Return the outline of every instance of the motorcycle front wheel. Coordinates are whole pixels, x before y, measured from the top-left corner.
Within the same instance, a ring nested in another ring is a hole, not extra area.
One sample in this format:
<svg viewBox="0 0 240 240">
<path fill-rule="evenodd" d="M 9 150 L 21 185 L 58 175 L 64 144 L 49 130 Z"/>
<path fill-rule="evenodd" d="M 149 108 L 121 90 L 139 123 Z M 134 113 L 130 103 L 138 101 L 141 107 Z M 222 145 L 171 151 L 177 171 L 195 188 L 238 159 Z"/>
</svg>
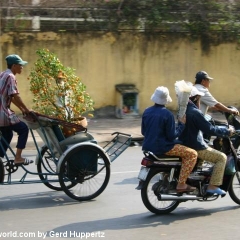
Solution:
<svg viewBox="0 0 240 240">
<path fill-rule="evenodd" d="M 165 188 L 164 183 L 164 181 L 162 181 L 162 175 L 166 173 L 161 170 L 162 169 L 158 169 L 154 170 L 151 170 L 148 175 L 146 181 L 145 181 L 142 189 L 141 190 L 141 194 L 142 200 L 146 208 L 153 213 L 158 214 L 166 214 L 171 212 L 177 208 L 180 202 L 178 201 L 166 201 L 158 200 L 158 196 L 159 191 L 161 188 Z M 158 190 L 155 189 L 157 188 Z"/>
<path fill-rule="evenodd" d="M 229 190 L 229 194 L 232 200 L 236 203 L 240 205 L 240 172 L 238 171 L 236 171 L 232 179 L 231 186 L 230 184 Z"/>
</svg>

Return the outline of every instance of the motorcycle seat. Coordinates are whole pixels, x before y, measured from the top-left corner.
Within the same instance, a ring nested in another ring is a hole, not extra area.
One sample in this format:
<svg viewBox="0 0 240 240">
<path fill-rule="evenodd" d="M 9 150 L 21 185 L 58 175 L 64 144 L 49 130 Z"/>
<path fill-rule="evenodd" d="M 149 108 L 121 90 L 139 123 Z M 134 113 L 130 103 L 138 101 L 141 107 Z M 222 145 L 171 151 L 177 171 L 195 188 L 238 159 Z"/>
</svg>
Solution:
<svg viewBox="0 0 240 240">
<path fill-rule="evenodd" d="M 175 160 L 174 161 L 178 160 L 181 161 L 181 157 L 177 156 L 172 156 L 163 154 L 159 155 L 155 155 L 155 154 L 149 151 L 144 151 L 145 156 L 151 157 L 155 159 L 155 160 L 164 161 L 171 161 Z"/>
</svg>

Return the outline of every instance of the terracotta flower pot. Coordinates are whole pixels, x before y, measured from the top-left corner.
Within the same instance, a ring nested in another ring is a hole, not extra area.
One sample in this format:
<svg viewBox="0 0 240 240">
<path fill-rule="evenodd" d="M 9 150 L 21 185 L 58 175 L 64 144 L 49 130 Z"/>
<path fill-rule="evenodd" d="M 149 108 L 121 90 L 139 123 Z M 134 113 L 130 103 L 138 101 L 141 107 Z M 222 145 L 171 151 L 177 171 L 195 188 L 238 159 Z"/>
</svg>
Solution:
<svg viewBox="0 0 240 240">
<path fill-rule="evenodd" d="M 74 127 L 64 126 L 62 127 L 62 131 L 64 135 L 66 138 L 71 136 L 75 134 L 76 134 L 76 132 L 82 131 L 76 128 L 78 127 Z M 79 117 L 81 118 L 74 119 L 74 123 L 85 128 L 87 128 L 88 123 L 86 117 Z"/>
<path fill-rule="evenodd" d="M 77 124 L 78 124 L 84 127 L 85 128 L 87 128 L 88 124 L 87 119 L 86 117 L 80 117 L 78 121 L 77 120 Z"/>
</svg>

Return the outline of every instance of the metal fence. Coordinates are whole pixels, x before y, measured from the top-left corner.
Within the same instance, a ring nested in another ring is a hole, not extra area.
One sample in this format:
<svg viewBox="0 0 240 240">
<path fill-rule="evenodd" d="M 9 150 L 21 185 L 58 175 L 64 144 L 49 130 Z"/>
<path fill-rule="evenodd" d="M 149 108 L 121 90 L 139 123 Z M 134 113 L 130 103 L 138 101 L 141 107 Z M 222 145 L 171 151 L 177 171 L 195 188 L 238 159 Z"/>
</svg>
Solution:
<svg viewBox="0 0 240 240">
<path fill-rule="evenodd" d="M 77 31 L 84 30 L 82 31 L 91 30 L 104 30 L 116 28 L 116 18 L 115 18 L 117 9 L 113 9 L 110 5 L 106 8 L 102 3 L 104 1 L 93 1 L 55 0 L 1 0 L 0 4 L 1 24 L 2 31 L 24 31 L 28 30 L 41 31 Z M 115 19 L 115 23 L 112 19 L 113 15 Z"/>
<path fill-rule="evenodd" d="M 146 31 L 150 29 L 155 31 L 170 32 L 186 32 L 198 21 L 198 26 L 201 25 L 201 21 L 211 25 L 213 31 L 238 31 L 240 15 L 237 9 L 228 9 L 224 12 L 213 12 L 209 10 L 205 10 L 202 12 L 191 11 L 190 9 L 176 9 L 157 11 L 161 19 L 160 24 L 155 24 L 154 20 L 145 18 L 139 11 L 138 7 L 132 7 L 127 9 L 127 11 L 120 11 L 121 4 L 124 0 L 113 0 L 114 4 L 103 4 L 111 1 L 103 0 L 26 0 L 0 0 L 0 24 L 1 32 L 16 31 L 129 31 Z M 144 8 L 140 10 L 146 13 L 150 9 Z M 198 20 L 198 16 L 204 17 Z M 130 15 L 134 17 L 129 18 Z"/>
</svg>

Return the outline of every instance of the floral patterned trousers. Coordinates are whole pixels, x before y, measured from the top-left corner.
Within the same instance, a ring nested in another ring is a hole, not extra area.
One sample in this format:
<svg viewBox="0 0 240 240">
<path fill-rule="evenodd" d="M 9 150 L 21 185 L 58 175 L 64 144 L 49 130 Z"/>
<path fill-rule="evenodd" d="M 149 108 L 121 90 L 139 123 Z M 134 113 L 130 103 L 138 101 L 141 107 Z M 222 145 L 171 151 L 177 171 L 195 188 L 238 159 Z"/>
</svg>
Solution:
<svg viewBox="0 0 240 240">
<path fill-rule="evenodd" d="M 197 153 L 195 150 L 179 144 L 176 144 L 171 150 L 164 154 L 167 155 L 173 156 L 177 156 L 181 157 L 182 161 L 181 171 L 180 172 L 179 179 L 179 183 L 184 184 L 185 184 L 188 177 L 195 165 L 197 160 Z"/>
<path fill-rule="evenodd" d="M 216 164 L 214 166 L 212 175 L 210 180 L 210 184 L 217 186 L 220 186 L 222 183 L 224 173 L 227 157 L 224 153 L 221 152 L 210 147 L 206 148 L 208 149 L 197 151 L 199 159 Z"/>
</svg>

